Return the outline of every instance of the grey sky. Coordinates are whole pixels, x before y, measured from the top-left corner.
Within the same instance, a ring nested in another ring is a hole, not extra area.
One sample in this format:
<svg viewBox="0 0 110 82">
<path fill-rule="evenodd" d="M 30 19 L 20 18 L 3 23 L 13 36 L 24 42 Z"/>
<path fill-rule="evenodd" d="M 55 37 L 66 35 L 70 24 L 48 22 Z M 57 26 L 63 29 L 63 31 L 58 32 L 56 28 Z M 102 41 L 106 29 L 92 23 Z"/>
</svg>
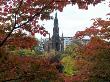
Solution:
<svg viewBox="0 0 110 82">
<path fill-rule="evenodd" d="M 77 5 L 72 6 L 70 5 L 66 6 L 63 11 L 64 12 L 58 12 L 57 10 L 58 16 L 59 27 L 60 31 L 59 29 L 60 33 L 60 37 L 63 31 L 64 36 L 70 36 L 70 37 L 74 36 L 74 34 L 78 31 L 84 30 L 84 29 L 92 24 L 92 23 L 91 19 L 94 18 L 100 18 L 98 17 L 103 18 L 107 18 L 106 14 L 110 12 L 110 7 L 108 5 L 109 0 L 106 0 L 106 2 L 104 2 L 95 6 L 95 7 L 90 5 L 88 10 L 84 10 L 78 9 Z M 44 24 L 45 29 L 51 34 L 52 37 L 53 25 L 53 20 L 49 20 L 47 21 L 40 21 L 40 24 Z M 36 37 L 40 39 L 41 37 L 44 38 L 44 37 L 39 34 L 36 34 Z M 55 14 L 55 12 L 50 15 L 54 16 Z"/>
</svg>

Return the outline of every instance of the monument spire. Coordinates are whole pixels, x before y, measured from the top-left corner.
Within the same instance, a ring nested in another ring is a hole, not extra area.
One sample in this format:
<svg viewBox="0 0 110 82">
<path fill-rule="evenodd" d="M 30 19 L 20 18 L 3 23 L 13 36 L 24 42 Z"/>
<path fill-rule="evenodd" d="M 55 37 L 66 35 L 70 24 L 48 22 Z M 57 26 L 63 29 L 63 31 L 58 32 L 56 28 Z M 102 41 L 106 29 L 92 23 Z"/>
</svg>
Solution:
<svg viewBox="0 0 110 82">
<path fill-rule="evenodd" d="M 57 12 L 55 14 L 54 25 L 54 27 L 58 27 L 58 23 Z"/>
<path fill-rule="evenodd" d="M 57 19 L 57 11 L 55 14 L 55 18 Z"/>
<path fill-rule="evenodd" d="M 61 50 L 60 49 L 60 43 L 59 30 L 58 24 L 57 11 L 55 14 L 54 23 L 53 32 L 52 41 L 52 45 L 53 49 L 55 49 L 57 51 Z"/>
</svg>

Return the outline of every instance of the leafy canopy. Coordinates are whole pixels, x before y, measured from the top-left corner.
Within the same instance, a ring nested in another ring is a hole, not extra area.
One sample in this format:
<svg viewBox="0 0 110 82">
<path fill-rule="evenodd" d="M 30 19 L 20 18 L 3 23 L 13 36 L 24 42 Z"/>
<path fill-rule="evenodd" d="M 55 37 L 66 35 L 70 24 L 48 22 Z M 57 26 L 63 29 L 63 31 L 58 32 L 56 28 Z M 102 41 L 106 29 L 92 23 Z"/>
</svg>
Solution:
<svg viewBox="0 0 110 82">
<path fill-rule="evenodd" d="M 0 34 L 1 33 L 4 35 L 0 36 L 1 37 L 6 36 L 1 42 L 0 46 L 2 46 L 10 35 L 12 34 L 12 32 L 19 29 L 28 31 L 29 32 L 33 35 L 36 33 L 40 33 L 41 35 L 46 36 L 46 34 L 49 34 L 45 29 L 44 27 L 39 25 L 38 20 L 42 20 L 46 19 L 47 20 L 53 18 L 50 15 L 53 11 L 57 9 L 58 10 L 62 12 L 64 7 L 69 4 L 75 5 L 76 3 L 80 9 L 88 9 L 88 5 L 92 4 L 95 5 L 99 3 L 104 0 L 0 0 L 0 28 L 1 26 L 0 30 Z M 6 34 L 5 36 L 4 34 L 5 32 Z"/>
</svg>

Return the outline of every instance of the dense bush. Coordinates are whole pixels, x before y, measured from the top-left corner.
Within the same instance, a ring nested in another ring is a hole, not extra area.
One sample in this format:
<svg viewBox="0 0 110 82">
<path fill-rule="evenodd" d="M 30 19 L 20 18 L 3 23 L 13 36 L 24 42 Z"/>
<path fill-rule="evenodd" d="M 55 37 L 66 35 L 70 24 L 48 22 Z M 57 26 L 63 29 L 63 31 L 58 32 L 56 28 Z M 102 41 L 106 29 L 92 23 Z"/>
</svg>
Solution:
<svg viewBox="0 0 110 82">
<path fill-rule="evenodd" d="M 6 52 L 5 54 L 5 50 L 2 49 L 4 48 L 0 48 L 0 82 L 10 82 L 8 81 L 13 82 L 47 82 L 45 81 L 50 82 L 62 82 L 62 78 L 60 77 L 59 76 L 58 71 L 55 66 L 54 64 L 50 64 L 48 60 L 44 58 L 38 58 L 27 56 L 23 56 L 13 55 L 9 53 Z"/>
<path fill-rule="evenodd" d="M 16 50 L 16 54 L 20 55 L 21 56 L 31 56 L 36 55 L 34 50 L 26 49 L 19 49 L 21 50 Z"/>
<path fill-rule="evenodd" d="M 74 61 L 72 57 L 70 56 L 67 56 L 63 57 L 64 58 L 60 61 L 62 62 L 64 66 L 64 70 L 63 70 L 66 75 L 74 75 L 76 71 L 76 68 L 74 66 Z"/>
<path fill-rule="evenodd" d="M 97 50 L 96 56 L 95 56 L 94 60 L 93 64 L 94 62 L 93 67 L 93 68 L 91 72 L 89 82 L 91 81 L 96 82 L 109 82 L 110 80 L 110 49 L 108 49 L 104 48 L 106 49 L 101 49 Z"/>
</svg>

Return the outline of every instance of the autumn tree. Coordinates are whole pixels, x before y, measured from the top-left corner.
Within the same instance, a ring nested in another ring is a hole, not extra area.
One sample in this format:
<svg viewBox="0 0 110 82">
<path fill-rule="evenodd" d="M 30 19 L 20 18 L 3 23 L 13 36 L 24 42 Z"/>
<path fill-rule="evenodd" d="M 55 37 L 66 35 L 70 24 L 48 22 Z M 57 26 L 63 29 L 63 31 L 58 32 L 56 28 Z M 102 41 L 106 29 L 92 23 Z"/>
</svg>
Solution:
<svg viewBox="0 0 110 82">
<path fill-rule="evenodd" d="M 58 71 L 55 66 L 55 65 L 49 63 L 49 60 L 44 58 L 37 58 L 30 56 L 32 57 L 28 56 L 20 56 L 14 55 L 14 56 L 8 52 L 4 51 L 6 49 L 0 48 L 0 82 L 44 82 L 46 81 L 53 82 L 51 81 L 56 82 L 61 82 L 64 80 L 60 77 L 59 76 Z M 2 53 L 3 52 L 5 53 Z"/>
<path fill-rule="evenodd" d="M 82 63 L 82 62 L 79 61 L 87 62 L 85 64 L 84 62 L 82 66 L 82 67 L 81 66 L 81 64 L 78 65 L 79 64 L 77 64 L 79 67 L 81 67 L 81 68 L 80 71 L 80 72 L 84 72 L 84 69 L 86 69 L 85 75 L 89 74 L 87 75 L 89 76 L 88 78 L 88 82 L 92 81 L 97 82 L 108 82 L 110 81 L 110 77 L 109 75 L 110 71 L 107 70 L 110 70 L 110 68 L 108 67 L 110 64 L 109 65 L 110 61 L 109 63 L 110 58 L 109 60 L 110 50 L 110 43 L 109 45 L 110 35 L 109 37 L 110 33 L 110 20 L 106 19 L 108 20 L 104 20 L 100 18 L 96 19 L 94 19 L 93 25 L 89 28 L 88 29 L 87 27 L 85 31 L 80 31 L 76 33 L 76 37 L 80 38 L 84 38 L 85 36 L 89 36 L 90 38 L 90 40 L 88 44 L 84 46 L 80 49 L 80 54 L 81 52 L 80 58 L 81 59 L 77 60 L 77 63 L 80 62 L 79 63 Z M 83 70 L 81 70 L 82 69 L 83 67 Z"/>
<path fill-rule="evenodd" d="M 48 33 L 43 26 L 39 25 L 39 20 L 45 20 L 51 19 L 50 13 L 51 13 L 55 10 L 63 11 L 63 9 L 66 5 L 70 4 L 75 5 L 73 4 L 77 4 L 80 9 L 88 9 L 88 5 L 92 5 L 91 4 L 95 5 L 101 2 L 103 0 L 0 0 L 0 47 L 2 47 L 7 40 L 7 45 L 8 41 L 10 41 L 9 43 L 10 45 L 12 41 L 20 39 L 19 42 L 23 37 L 26 41 L 29 40 L 30 42 L 29 38 L 24 35 L 23 36 L 21 31 L 20 34 L 19 34 L 19 30 L 26 31 L 32 34 L 33 36 L 35 33 L 39 33 L 45 36 L 48 34 Z M 35 81 L 39 82 L 43 80 L 44 81 L 49 81 L 60 82 L 61 80 L 57 74 L 58 74 L 57 70 L 56 70 L 54 65 L 48 63 L 48 60 L 44 59 L 39 59 L 28 57 L 23 57 L 10 55 L 10 53 L 8 57 L 8 53 L 4 53 L 3 52 L 2 48 L 0 50 L 0 81 L 3 82 L 15 81 L 22 82 L 28 82 Z M 15 39 L 13 38 L 14 36 L 17 37 L 15 34 L 18 34 L 19 36 Z M 24 45 L 20 47 L 25 47 L 25 44 L 23 44 Z M 22 44 L 22 42 L 22 41 L 18 43 Z M 14 45 L 18 44 L 16 43 L 16 41 Z M 11 37 L 11 38 L 8 37 L 12 36 Z M 22 36 L 21 38 L 19 37 Z M 5 52 L 5 49 L 4 51 Z"/>
<path fill-rule="evenodd" d="M 101 2 L 103 0 L 91 0 L 93 1 L 89 0 L 90 1 L 86 0 L 81 1 L 83 0 L 24 0 L 26 1 L 22 0 L 1 0 L 0 3 L 0 23 L 1 21 L 0 26 L 1 26 L 0 30 L 1 34 L 3 31 L 7 34 L 5 35 L 1 35 L 0 37 L 4 39 L 2 41 L 1 39 L 0 46 L 1 46 L 5 43 L 8 38 L 14 31 L 15 30 L 16 30 L 20 29 L 25 30 L 29 32 L 31 32 L 32 35 L 34 35 L 34 33 L 39 33 L 45 36 L 47 36 L 45 35 L 49 33 L 43 28 L 43 27 L 38 24 L 38 20 L 42 20 L 47 19 L 45 20 L 51 19 L 50 13 L 52 13 L 55 9 L 59 9 L 57 10 L 62 11 L 64 7 L 68 4 L 73 4 L 71 5 L 78 4 L 79 9 L 86 9 L 89 7 L 87 6 L 91 4 L 95 5 Z"/>
</svg>

